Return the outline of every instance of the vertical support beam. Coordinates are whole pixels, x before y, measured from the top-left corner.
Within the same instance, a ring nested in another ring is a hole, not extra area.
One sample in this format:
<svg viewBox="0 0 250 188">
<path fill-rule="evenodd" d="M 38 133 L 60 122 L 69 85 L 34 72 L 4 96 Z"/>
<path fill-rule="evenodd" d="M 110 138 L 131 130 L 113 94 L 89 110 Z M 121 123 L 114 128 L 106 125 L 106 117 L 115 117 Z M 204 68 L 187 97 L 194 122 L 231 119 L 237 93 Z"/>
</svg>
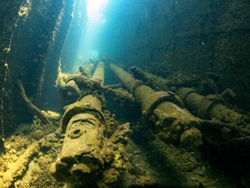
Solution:
<svg viewBox="0 0 250 188">
<path fill-rule="evenodd" d="M 4 102 L 3 97 L 4 97 L 3 93 L 5 92 L 5 85 L 8 69 L 8 65 L 6 62 L 3 67 L 0 67 L 0 71 L 3 76 L 2 80 L 0 80 L 0 91 L 1 89 L 0 94 L 0 155 L 6 152 L 6 150 L 4 144 L 5 140 L 4 129 L 4 115 L 3 117 L 4 109 Z"/>
</svg>

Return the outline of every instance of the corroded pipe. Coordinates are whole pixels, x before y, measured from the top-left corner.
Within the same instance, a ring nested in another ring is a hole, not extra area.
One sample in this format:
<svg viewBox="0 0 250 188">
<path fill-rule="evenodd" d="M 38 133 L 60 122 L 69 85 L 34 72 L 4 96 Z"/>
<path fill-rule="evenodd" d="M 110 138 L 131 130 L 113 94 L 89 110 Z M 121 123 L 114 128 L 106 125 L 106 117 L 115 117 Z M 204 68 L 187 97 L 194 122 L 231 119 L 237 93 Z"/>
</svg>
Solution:
<svg viewBox="0 0 250 188">
<path fill-rule="evenodd" d="M 190 111 L 195 111 L 198 116 L 202 118 L 211 119 L 216 119 L 220 120 L 224 122 L 229 122 L 237 124 L 240 124 L 246 120 L 246 116 L 226 107 L 223 102 L 223 98 L 219 96 L 213 95 L 201 96 L 203 95 L 198 94 L 198 92 L 193 89 L 189 88 L 184 88 L 182 87 L 178 89 L 178 93 Z"/>
<path fill-rule="evenodd" d="M 196 115 L 201 118 L 210 119 L 216 119 L 229 123 L 227 122 L 238 124 L 244 123 L 247 119 L 247 117 L 246 116 L 226 107 L 224 104 L 223 98 L 218 95 L 211 95 L 203 96 L 199 94 L 198 93 L 198 92 L 191 88 L 181 87 L 180 86 L 177 90 L 180 97 L 190 112 L 195 112 L 195 116 Z M 169 91 L 168 85 L 170 81 L 152 74 L 150 73 L 145 72 L 140 69 L 136 67 L 132 67 L 131 70 L 132 72 L 141 78 L 152 83 L 160 88 L 165 91 Z"/>
<path fill-rule="evenodd" d="M 201 132 L 197 129 L 200 125 L 200 120 L 187 111 L 181 108 L 181 103 L 178 97 L 171 92 L 167 92 L 161 91 L 155 92 L 155 91 L 138 80 L 134 79 L 131 75 L 114 64 L 110 64 L 110 68 L 121 81 L 135 97 L 137 101 L 141 104 L 142 108 L 142 113 L 145 119 L 150 121 L 154 123 L 154 128 L 157 133 L 159 137 L 165 141 L 170 141 L 170 142 L 184 145 L 186 148 L 192 150 L 200 146 L 202 142 L 201 139 Z"/>
<path fill-rule="evenodd" d="M 164 187 L 198 187 L 206 182 L 205 184 L 214 187 L 218 186 L 221 180 L 216 182 L 214 181 L 215 175 L 204 169 L 205 162 L 192 152 L 185 152 L 177 147 L 173 147 L 172 145 L 163 143 L 158 137 L 154 137 L 154 135 L 150 135 L 150 142 L 147 142 L 147 150 L 152 152 L 149 157 L 155 159 L 154 167 L 158 165 L 163 167 L 165 163 L 166 165 L 164 171 L 171 171 L 173 176 L 169 179 L 165 178 L 167 185 L 161 185 Z M 137 80 L 135 80 L 132 76 L 115 65 L 111 65 L 111 68 L 115 73 L 122 81 L 125 86 L 129 85 L 135 86 L 127 89 L 139 94 L 133 94 L 136 96 L 136 100 L 142 103 L 147 103 L 147 96 L 149 99 L 152 94 L 156 96 L 157 92 L 146 86 Z M 169 102 L 163 100 L 153 111 L 151 117 L 155 117 L 154 113 L 160 112 L 158 116 L 163 116 L 170 117 L 165 119 L 165 123 L 166 127 L 171 125 L 171 119 L 172 113 L 176 113 L 176 116 L 181 116 L 178 118 L 182 118 L 182 114 L 186 115 L 185 114 L 185 110 L 183 113 L 183 109 L 177 108 L 172 109 L 172 106 L 167 103 Z M 182 138 L 188 137 L 188 133 L 193 135 L 189 138 L 194 138 L 195 136 L 200 134 L 194 129 L 190 128 L 191 130 L 187 132 L 184 132 Z M 187 128 L 191 120 L 188 120 L 186 123 Z M 173 124 L 178 124 L 179 122 L 177 121 L 172 123 Z M 155 123 L 155 126 L 162 126 Z M 197 139 L 189 139 L 194 141 Z M 188 143 L 191 145 L 196 143 Z M 189 117 L 193 118 L 192 115 Z M 161 111 L 158 110 L 161 109 Z M 171 181 L 174 180 L 174 182 Z"/>
<path fill-rule="evenodd" d="M 64 134 L 64 142 L 60 153 L 57 158 L 56 162 L 51 166 L 51 171 L 58 180 L 64 180 L 73 182 L 75 181 L 79 181 L 90 187 L 93 186 L 108 187 L 115 181 L 122 171 L 126 169 L 124 162 L 126 158 L 126 154 L 125 145 L 128 138 L 127 137 L 130 133 L 129 124 L 120 125 L 116 124 L 114 126 L 113 118 L 110 118 L 107 112 L 103 113 L 101 101 L 97 95 L 90 94 L 92 91 L 88 91 L 80 100 L 68 106 L 63 116 L 61 123 L 61 129 Z M 104 78 L 104 68 L 102 65 L 97 69 L 98 73 L 94 73 L 97 77 L 93 76 L 92 79 L 100 78 Z M 111 123 L 113 123 L 112 130 L 108 130 Z M 109 176 L 105 175 L 110 171 L 114 172 Z M 109 137 L 105 136 L 105 132 L 109 132 Z M 117 130 L 114 129 L 117 125 Z"/>
<path fill-rule="evenodd" d="M 100 82 L 103 87 L 104 83 L 104 62 L 100 61 L 97 65 L 96 69 L 92 77 L 92 79 L 96 81 L 100 81 Z"/>
<path fill-rule="evenodd" d="M 104 160 L 100 153 L 101 147 L 103 143 L 103 136 L 105 120 L 101 107 L 102 106 L 100 100 L 95 96 L 88 94 L 78 101 L 68 106 L 66 110 L 62 119 L 61 127 L 62 131 L 65 135 L 64 142 L 62 147 L 61 152 L 56 161 L 55 166 L 56 170 L 54 174 L 63 178 L 73 178 L 71 179 L 79 178 L 77 174 L 79 174 L 82 176 L 89 177 L 94 171 L 98 172 L 98 170 L 102 169 L 104 164 Z M 101 72 L 99 69 L 99 75 Z"/>
<path fill-rule="evenodd" d="M 85 66 L 80 66 L 78 71 L 75 74 L 71 75 L 66 73 L 62 73 L 60 68 L 59 68 L 56 82 L 56 86 L 61 94 L 64 96 L 67 102 L 74 102 L 80 95 L 80 90 L 78 86 L 73 78 L 76 77 L 81 78 L 86 77 L 84 78 L 89 79 L 90 76 L 94 67 L 94 65 L 95 64 L 91 63 Z"/>
</svg>

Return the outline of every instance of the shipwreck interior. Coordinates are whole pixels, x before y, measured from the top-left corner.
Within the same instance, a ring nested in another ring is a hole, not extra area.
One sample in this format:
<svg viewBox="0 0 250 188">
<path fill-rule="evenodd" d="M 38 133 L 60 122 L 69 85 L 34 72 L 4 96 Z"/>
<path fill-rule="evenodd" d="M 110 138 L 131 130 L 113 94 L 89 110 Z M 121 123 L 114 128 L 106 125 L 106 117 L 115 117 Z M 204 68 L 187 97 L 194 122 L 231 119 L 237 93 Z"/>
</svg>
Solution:
<svg viewBox="0 0 250 188">
<path fill-rule="evenodd" d="M 129 187 L 236 188 L 250 188 L 250 24 L 250 0 L 212 0 L 203 2 L 194 0 L 1 0 L 0 5 L 0 168 L 0 188 L 20 188 L 37 187 L 41 188 L 114 187 Z"/>
</svg>

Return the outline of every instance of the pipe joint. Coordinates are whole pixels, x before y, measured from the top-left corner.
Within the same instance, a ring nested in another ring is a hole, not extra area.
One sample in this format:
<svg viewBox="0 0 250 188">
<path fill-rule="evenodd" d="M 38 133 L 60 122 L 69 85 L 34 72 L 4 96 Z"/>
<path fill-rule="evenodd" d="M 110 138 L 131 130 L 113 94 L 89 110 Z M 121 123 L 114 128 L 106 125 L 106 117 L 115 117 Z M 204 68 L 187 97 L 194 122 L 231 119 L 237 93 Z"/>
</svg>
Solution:
<svg viewBox="0 0 250 188">
<path fill-rule="evenodd" d="M 141 81 L 137 80 L 134 82 L 132 81 L 131 85 L 130 86 L 132 87 L 129 87 L 129 92 L 133 95 L 134 95 L 137 88 L 142 85 L 145 85 L 145 83 Z"/>
<path fill-rule="evenodd" d="M 170 102 L 174 103 L 180 107 L 183 107 L 183 104 L 181 100 L 178 96 L 171 92 L 157 91 L 159 92 L 154 92 L 149 95 L 144 101 L 142 105 L 142 112 L 144 117 L 149 117 L 153 112 L 156 107 L 160 104 L 164 102 Z"/>
<path fill-rule="evenodd" d="M 178 91 L 178 93 L 180 97 L 189 108 L 191 111 L 195 111 L 195 112 L 198 117 L 205 118 L 210 118 L 209 115 L 210 110 L 212 109 L 215 104 L 224 104 L 224 101 L 222 97 L 218 95 L 211 95 L 203 96 L 198 94 L 197 91 L 191 88 L 180 88 Z"/>
<path fill-rule="evenodd" d="M 209 118 L 209 113 L 211 109 L 212 109 L 215 104 L 224 104 L 224 101 L 222 97 L 218 95 L 209 95 L 205 96 L 199 105 L 198 109 L 197 110 L 197 115 L 202 118 Z"/>
<path fill-rule="evenodd" d="M 191 94 L 192 93 L 198 94 L 197 91 L 191 88 L 182 88 L 184 87 L 180 88 L 178 91 L 178 94 L 182 100 L 182 102 L 183 100 L 185 104 L 187 100 L 187 96 Z"/>
<path fill-rule="evenodd" d="M 93 106 L 89 103 L 82 104 L 82 103 L 78 101 L 68 106 L 68 108 L 66 110 L 62 119 L 61 126 L 63 134 L 64 133 L 71 118 L 76 115 L 82 113 L 88 113 L 93 114 L 98 118 L 100 122 L 105 123 L 105 118 L 102 112 Z"/>
</svg>

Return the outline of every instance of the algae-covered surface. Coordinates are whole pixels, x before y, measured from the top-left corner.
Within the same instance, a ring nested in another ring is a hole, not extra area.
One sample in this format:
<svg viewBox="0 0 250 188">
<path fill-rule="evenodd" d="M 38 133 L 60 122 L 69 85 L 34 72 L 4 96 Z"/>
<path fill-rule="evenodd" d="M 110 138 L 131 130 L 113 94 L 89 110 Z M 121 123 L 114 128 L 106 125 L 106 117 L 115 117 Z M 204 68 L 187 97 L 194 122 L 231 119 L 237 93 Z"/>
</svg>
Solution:
<svg viewBox="0 0 250 188">
<path fill-rule="evenodd" d="M 215 168 L 204 159 L 199 152 L 188 152 L 183 149 L 163 143 L 160 139 L 156 138 L 153 133 L 149 131 L 145 131 L 141 124 L 137 124 L 135 131 L 135 142 L 130 139 L 127 145 L 126 150 L 130 155 L 124 167 L 122 175 L 116 180 L 113 186 L 118 187 L 142 187 L 146 186 L 153 187 L 161 186 L 166 187 L 168 186 L 173 187 L 233 187 L 232 180 L 224 176 L 219 170 Z M 53 126 L 49 125 L 43 125 L 39 119 L 35 118 L 32 124 L 21 124 L 12 136 L 6 140 L 6 154 L 2 155 L 0 159 L 1 163 L 0 174 L 0 183 L 1 187 L 21 187 L 19 188 L 29 187 L 85 187 L 85 182 L 80 180 L 70 183 L 66 180 L 62 181 L 58 181 L 52 176 L 50 168 L 52 163 L 56 162 L 57 158 L 62 146 L 62 138 L 59 131 L 57 130 L 59 122 L 54 121 Z M 140 130 L 142 135 L 138 136 L 136 131 Z M 119 169 L 119 164 L 117 163 Z"/>
<path fill-rule="evenodd" d="M 1 171 L 0 169 L 1 176 L 0 183 L 1 187 L 57 187 L 62 187 L 63 184 L 60 182 L 56 182 L 49 172 L 50 166 L 51 163 L 56 160 L 57 155 L 60 150 L 61 144 L 59 135 L 55 132 L 58 127 L 58 122 L 54 122 L 53 126 L 49 125 L 43 125 L 37 117 L 32 124 L 21 124 L 12 136 L 7 139 L 5 143 L 6 147 L 6 154 L 3 154 L 0 159 L 1 163 Z"/>
</svg>

